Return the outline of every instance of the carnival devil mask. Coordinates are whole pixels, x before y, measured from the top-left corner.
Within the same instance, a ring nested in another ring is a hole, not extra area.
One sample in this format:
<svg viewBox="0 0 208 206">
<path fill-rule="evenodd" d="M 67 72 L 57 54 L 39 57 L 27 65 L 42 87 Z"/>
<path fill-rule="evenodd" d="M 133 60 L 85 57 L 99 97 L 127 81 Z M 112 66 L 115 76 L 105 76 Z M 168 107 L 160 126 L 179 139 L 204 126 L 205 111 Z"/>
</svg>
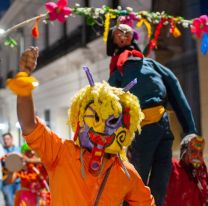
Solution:
<svg viewBox="0 0 208 206">
<path fill-rule="evenodd" d="M 183 145 L 182 145 L 184 149 L 183 154 L 184 157 L 183 158 L 186 162 L 193 165 L 193 167 L 197 168 L 201 166 L 203 163 L 203 153 L 204 145 L 205 143 L 203 138 L 199 136 L 197 136 L 191 139 L 191 140 L 187 142 L 185 146 Z"/>
<path fill-rule="evenodd" d="M 203 155 L 204 143 L 204 139 L 200 137 L 196 137 L 198 138 L 194 138 L 193 141 L 189 142 L 188 150 L 189 160 L 192 165 L 196 168 L 200 167 L 202 165 L 203 161 Z"/>
<path fill-rule="evenodd" d="M 138 129 L 140 132 L 140 123 L 143 118 L 143 114 L 141 111 L 137 97 L 127 91 L 135 84 L 133 81 L 123 89 L 112 87 L 107 82 L 99 83 L 94 83 L 94 82 L 88 68 L 85 67 L 85 69 L 90 85 L 85 87 L 76 94 L 72 101 L 71 107 L 69 111 L 69 120 L 75 133 L 75 141 L 81 148 L 85 148 L 91 151 L 92 155 L 90 166 L 90 171 L 99 171 L 101 167 L 103 155 L 106 153 L 114 154 L 118 154 L 122 152 L 124 146 L 130 145 L 134 136 L 134 132 Z"/>
</svg>

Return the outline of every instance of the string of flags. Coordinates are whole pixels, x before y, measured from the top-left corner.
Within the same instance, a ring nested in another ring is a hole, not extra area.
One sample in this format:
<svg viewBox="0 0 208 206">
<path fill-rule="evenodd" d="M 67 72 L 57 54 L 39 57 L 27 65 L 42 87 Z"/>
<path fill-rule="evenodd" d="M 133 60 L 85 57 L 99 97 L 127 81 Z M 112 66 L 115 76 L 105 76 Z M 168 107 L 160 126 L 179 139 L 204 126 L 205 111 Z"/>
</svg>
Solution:
<svg viewBox="0 0 208 206">
<path fill-rule="evenodd" d="M 41 34 L 40 33 L 38 27 L 41 21 L 45 23 L 56 21 L 64 23 L 68 17 L 84 16 L 86 19 L 86 24 L 91 26 L 98 25 L 104 28 L 103 38 L 104 42 L 107 42 L 107 38 L 111 23 L 111 21 L 119 18 L 120 22 L 127 24 L 134 28 L 143 26 L 146 28 L 148 41 L 147 52 L 146 57 L 153 49 L 157 48 L 157 42 L 160 35 L 161 31 L 164 27 L 168 28 L 169 33 L 175 38 L 181 37 L 182 33 L 179 29 L 182 27 L 189 30 L 192 35 L 196 38 L 201 40 L 201 44 L 200 46 L 202 54 L 206 54 L 208 50 L 208 15 L 203 15 L 190 20 L 188 20 L 180 16 L 172 16 L 164 12 L 135 11 L 130 7 L 126 7 L 126 10 L 119 7 L 117 9 L 113 9 L 108 6 L 103 6 L 102 8 L 86 7 L 81 7 L 77 4 L 71 8 L 68 4 L 68 0 L 58 0 L 57 3 L 53 2 L 47 2 L 45 5 L 46 13 L 45 13 L 24 21 L 10 28 L 5 31 L 1 29 L 0 36 L 0 40 L 3 39 L 5 40 L 5 45 L 13 47 L 17 45 L 17 41 L 9 35 L 13 32 L 29 23 L 34 22 L 33 28 L 32 26 L 31 30 L 31 34 L 33 38 L 38 39 Z"/>
</svg>

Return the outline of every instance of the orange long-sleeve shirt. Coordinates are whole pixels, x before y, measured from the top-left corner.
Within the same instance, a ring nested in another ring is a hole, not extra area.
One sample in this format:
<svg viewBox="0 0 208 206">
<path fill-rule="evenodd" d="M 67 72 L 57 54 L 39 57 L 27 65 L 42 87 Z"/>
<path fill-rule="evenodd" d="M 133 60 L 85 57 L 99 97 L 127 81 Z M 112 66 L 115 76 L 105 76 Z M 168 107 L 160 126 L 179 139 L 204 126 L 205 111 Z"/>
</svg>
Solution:
<svg viewBox="0 0 208 206">
<path fill-rule="evenodd" d="M 88 170 L 89 162 L 92 154 L 86 150 L 83 155 L 86 175 L 85 180 L 81 174 L 80 149 L 73 141 L 67 140 L 63 142 L 57 135 L 48 128 L 37 118 L 38 122 L 37 126 L 31 134 L 25 136 L 25 138 L 30 147 L 39 154 L 49 174 L 49 178 L 52 202 L 51 203 L 52 206 L 93 206 L 95 200 L 102 181 L 108 168 L 113 164 L 99 202 L 99 206 L 120 206 L 124 200 L 128 202 L 130 206 L 154 206 L 154 199 L 150 192 L 149 188 L 144 185 L 139 175 L 131 164 L 127 162 L 123 162 L 130 174 L 131 178 L 129 179 L 124 172 L 119 161 L 115 156 L 107 160 L 101 174 L 97 176 L 93 176 Z"/>
</svg>

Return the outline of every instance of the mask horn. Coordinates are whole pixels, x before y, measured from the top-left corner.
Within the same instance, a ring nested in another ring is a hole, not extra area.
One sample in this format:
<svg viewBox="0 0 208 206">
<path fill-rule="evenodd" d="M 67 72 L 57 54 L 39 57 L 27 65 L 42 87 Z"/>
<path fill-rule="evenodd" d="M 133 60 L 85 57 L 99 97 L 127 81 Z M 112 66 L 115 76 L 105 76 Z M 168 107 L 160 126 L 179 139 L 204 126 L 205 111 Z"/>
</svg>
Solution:
<svg viewBox="0 0 208 206">
<path fill-rule="evenodd" d="M 136 78 L 133 80 L 127 85 L 123 88 L 123 91 L 126 92 L 128 91 L 137 84 L 137 78 Z"/>
<path fill-rule="evenodd" d="M 87 76 L 90 86 L 93 87 L 95 85 L 94 82 L 92 75 L 90 72 L 89 68 L 87 66 L 83 66 L 83 70 L 84 70 Z"/>
</svg>

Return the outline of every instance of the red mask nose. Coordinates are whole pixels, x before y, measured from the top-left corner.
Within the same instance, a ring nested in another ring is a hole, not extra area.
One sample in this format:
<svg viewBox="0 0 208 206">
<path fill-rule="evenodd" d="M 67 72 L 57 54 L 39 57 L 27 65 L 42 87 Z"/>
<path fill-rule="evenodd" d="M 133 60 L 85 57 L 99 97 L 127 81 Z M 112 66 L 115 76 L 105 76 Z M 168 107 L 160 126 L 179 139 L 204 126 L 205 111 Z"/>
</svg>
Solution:
<svg viewBox="0 0 208 206">
<path fill-rule="evenodd" d="M 90 163 L 90 172 L 93 173 L 98 173 L 101 169 L 103 159 L 105 148 L 105 147 L 109 145 L 113 142 L 114 138 L 114 135 L 110 136 L 97 133 L 92 132 L 94 131 L 89 131 L 89 136 L 90 140 L 94 145 L 94 146 L 91 152 L 92 155 Z"/>
<path fill-rule="evenodd" d="M 98 146 L 94 146 L 91 152 L 92 154 L 91 160 L 90 163 L 90 172 L 92 173 L 96 173 L 100 171 L 102 164 L 104 153 L 104 147 L 100 146 L 102 145 L 96 145 Z"/>
</svg>

